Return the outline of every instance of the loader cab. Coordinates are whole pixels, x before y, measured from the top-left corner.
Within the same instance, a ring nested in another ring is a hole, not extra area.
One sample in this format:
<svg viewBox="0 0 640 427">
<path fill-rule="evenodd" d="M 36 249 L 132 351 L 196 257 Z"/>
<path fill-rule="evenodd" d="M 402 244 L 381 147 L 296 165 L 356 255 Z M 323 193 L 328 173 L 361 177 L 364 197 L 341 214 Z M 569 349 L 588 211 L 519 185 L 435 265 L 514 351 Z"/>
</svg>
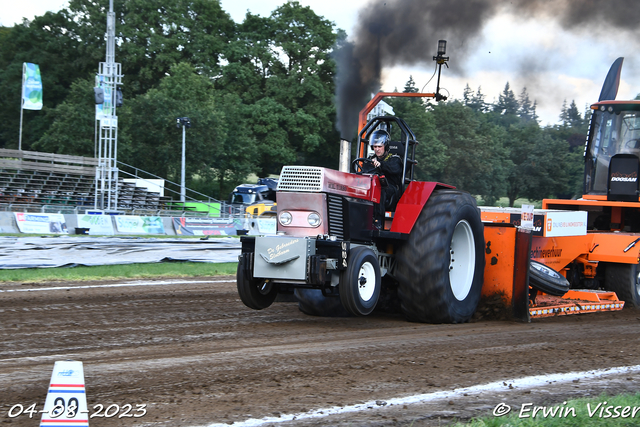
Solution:
<svg viewBox="0 0 640 427">
<path fill-rule="evenodd" d="M 413 175 L 414 166 L 418 163 L 415 160 L 415 149 L 418 142 L 417 141 L 414 133 L 403 119 L 393 116 L 380 116 L 372 119 L 365 125 L 359 133 L 359 153 L 358 157 L 369 157 L 372 153 L 369 142 L 371 135 L 375 130 L 382 129 L 387 130 L 391 136 L 390 148 L 390 152 L 397 155 L 403 159 L 403 181 L 405 185 L 414 180 Z"/>
<path fill-rule="evenodd" d="M 591 106 L 593 112 L 585 152 L 585 195 L 606 196 L 607 200 L 622 201 L 639 201 L 640 151 L 640 101 L 602 101 Z"/>
</svg>

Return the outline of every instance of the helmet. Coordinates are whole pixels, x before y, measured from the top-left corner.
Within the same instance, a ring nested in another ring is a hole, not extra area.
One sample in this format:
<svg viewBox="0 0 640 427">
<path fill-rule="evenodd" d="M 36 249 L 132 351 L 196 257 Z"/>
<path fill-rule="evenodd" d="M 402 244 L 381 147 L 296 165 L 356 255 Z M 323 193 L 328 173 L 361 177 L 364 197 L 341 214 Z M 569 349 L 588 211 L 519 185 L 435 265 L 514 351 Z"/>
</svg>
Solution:
<svg viewBox="0 0 640 427">
<path fill-rule="evenodd" d="M 385 130 L 375 130 L 371 135 L 370 139 L 370 143 L 371 147 L 379 145 L 384 145 L 385 149 L 385 152 L 389 150 L 390 137 L 389 133 Z"/>
</svg>

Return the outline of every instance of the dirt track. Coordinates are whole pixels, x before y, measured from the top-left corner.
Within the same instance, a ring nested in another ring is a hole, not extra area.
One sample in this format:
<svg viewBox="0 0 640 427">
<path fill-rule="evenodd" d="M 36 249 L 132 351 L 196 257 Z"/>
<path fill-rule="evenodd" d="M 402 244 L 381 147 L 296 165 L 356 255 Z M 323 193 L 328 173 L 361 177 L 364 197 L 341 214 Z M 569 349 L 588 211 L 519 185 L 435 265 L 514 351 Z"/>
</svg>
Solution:
<svg viewBox="0 0 640 427">
<path fill-rule="evenodd" d="M 617 312 L 538 320 L 528 324 L 508 321 L 482 320 L 460 325 L 432 325 L 409 323 L 397 315 L 378 314 L 365 318 L 317 318 L 300 313 L 295 303 L 277 303 L 264 311 L 253 311 L 242 306 L 231 278 L 195 278 L 208 283 L 43 290 L 53 286 L 100 285 L 95 283 L 0 284 L 0 370 L 0 423 L 13 426 L 36 426 L 39 421 L 23 415 L 9 419 L 8 412 L 15 404 L 43 406 L 54 361 L 71 359 L 83 361 L 89 408 L 98 405 L 146 404 L 147 414 L 141 418 L 92 418 L 90 426 L 158 425 L 163 426 L 187 426 L 228 423 L 374 401 L 379 403 L 369 410 L 344 415 L 293 422 L 286 425 L 390 425 L 439 426 L 455 418 L 462 419 L 488 413 L 500 402 L 546 404 L 559 403 L 569 397 L 640 390 L 640 374 L 629 374 L 599 381 L 573 381 L 566 385 L 527 390 L 462 396 L 432 403 L 386 407 L 386 399 L 464 387 L 528 376 L 636 365 L 640 364 L 640 312 L 630 309 Z M 40 289 L 32 292 L 12 292 L 26 289 Z"/>
</svg>

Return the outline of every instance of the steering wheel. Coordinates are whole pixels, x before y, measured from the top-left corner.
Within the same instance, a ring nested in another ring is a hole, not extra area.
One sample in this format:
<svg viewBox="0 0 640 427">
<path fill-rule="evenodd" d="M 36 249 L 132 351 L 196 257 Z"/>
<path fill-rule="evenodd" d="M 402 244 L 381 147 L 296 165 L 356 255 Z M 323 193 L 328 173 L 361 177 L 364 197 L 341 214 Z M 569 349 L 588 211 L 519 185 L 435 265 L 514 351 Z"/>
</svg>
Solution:
<svg viewBox="0 0 640 427">
<path fill-rule="evenodd" d="M 355 172 L 357 174 L 361 174 L 365 173 L 364 171 L 364 167 L 365 163 L 367 163 L 371 166 L 371 170 L 375 169 L 374 168 L 372 159 L 366 158 L 357 158 L 352 161 L 351 166 L 351 170 Z"/>
</svg>

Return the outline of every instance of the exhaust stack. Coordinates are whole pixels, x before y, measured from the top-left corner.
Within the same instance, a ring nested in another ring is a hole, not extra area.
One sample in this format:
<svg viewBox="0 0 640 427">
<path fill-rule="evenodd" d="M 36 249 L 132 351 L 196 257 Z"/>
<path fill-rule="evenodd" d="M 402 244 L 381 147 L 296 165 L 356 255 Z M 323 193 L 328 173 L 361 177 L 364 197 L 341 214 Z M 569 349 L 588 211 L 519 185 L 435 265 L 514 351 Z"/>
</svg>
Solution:
<svg viewBox="0 0 640 427">
<path fill-rule="evenodd" d="M 351 145 L 349 141 L 343 138 L 340 141 L 340 150 L 339 167 L 339 171 L 344 172 L 349 172 L 350 168 L 351 149 Z"/>
</svg>

